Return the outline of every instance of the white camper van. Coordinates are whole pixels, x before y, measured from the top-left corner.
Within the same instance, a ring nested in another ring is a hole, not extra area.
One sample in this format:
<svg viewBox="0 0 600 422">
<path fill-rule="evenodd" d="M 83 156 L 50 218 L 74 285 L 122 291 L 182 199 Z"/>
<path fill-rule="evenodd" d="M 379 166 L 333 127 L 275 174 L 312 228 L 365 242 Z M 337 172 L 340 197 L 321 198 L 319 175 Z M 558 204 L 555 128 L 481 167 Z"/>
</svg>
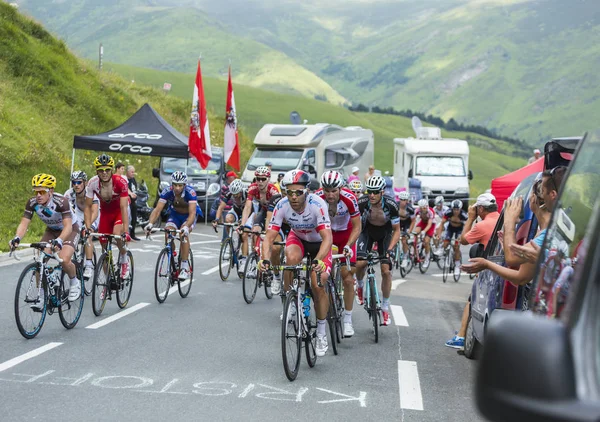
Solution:
<svg viewBox="0 0 600 422">
<path fill-rule="evenodd" d="M 469 146 L 466 140 L 442 138 L 440 129 L 433 127 L 421 127 L 419 119 L 413 117 L 413 125 L 417 138 L 394 138 L 394 186 L 400 188 L 404 187 L 409 191 L 409 178 L 415 178 L 421 180 L 421 188 L 423 196 L 431 199 L 442 194 L 448 203 L 455 199 L 462 199 L 464 208 L 468 207 L 469 189 L 469 181 L 473 176 L 469 168 Z"/>
<path fill-rule="evenodd" d="M 349 176 L 352 167 L 357 166 L 365 170 L 374 162 L 374 136 L 371 130 L 354 126 L 345 128 L 332 124 L 319 123 L 310 125 L 276 124 L 265 124 L 257 134 L 254 141 L 256 147 L 242 175 L 242 180 L 248 184 L 254 179 L 254 170 L 268 161 L 272 162 L 272 181 L 276 181 L 279 173 L 286 172 L 293 169 L 302 169 L 311 174 L 312 178 L 317 179 L 325 170 L 336 170 L 342 172 L 345 176 Z"/>
</svg>

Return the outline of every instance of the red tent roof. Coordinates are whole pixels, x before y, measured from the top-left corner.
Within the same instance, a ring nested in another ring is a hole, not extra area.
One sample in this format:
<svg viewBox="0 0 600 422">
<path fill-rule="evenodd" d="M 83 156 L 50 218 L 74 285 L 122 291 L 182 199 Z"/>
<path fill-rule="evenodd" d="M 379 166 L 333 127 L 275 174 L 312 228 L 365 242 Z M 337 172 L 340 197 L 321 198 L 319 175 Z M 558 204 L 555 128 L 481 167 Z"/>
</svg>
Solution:
<svg viewBox="0 0 600 422">
<path fill-rule="evenodd" d="M 512 193 L 521 181 L 531 174 L 540 172 L 544 170 L 544 156 L 532 163 L 513 172 L 492 180 L 491 185 L 491 192 L 496 198 L 499 210 L 501 210 L 504 202 Z"/>
</svg>

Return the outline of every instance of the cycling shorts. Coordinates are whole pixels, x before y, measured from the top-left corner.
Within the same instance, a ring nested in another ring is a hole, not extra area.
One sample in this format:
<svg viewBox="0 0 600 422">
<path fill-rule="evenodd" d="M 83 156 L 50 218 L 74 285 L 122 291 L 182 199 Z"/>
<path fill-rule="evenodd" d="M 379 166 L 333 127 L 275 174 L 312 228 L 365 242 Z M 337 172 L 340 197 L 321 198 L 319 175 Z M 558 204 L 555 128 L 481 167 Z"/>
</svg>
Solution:
<svg viewBox="0 0 600 422">
<path fill-rule="evenodd" d="M 80 230 L 79 225 L 76 223 L 72 225 L 72 231 L 68 238 L 63 242 L 63 246 L 68 246 L 72 247 L 76 250 L 76 245 L 79 240 L 79 234 Z M 62 232 L 62 230 L 54 230 L 48 228 L 47 227 L 40 241 L 41 242 L 50 242 L 53 240 L 58 238 Z"/>
<path fill-rule="evenodd" d="M 333 237 L 333 245 L 337 246 L 339 254 L 343 253 L 343 249 L 347 244 L 352 230 L 346 230 L 344 231 L 332 231 Z M 356 248 L 356 241 L 351 247 L 352 253 L 353 251 L 352 257 L 350 261 L 351 266 L 356 264 L 356 257 L 357 253 Z"/>
<path fill-rule="evenodd" d="M 425 234 L 430 238 L 434 236 L 435 230 L 435 226 L 433 223 L 430 228 Z M 421 228 L 422 232 L 425 229 L 428 223 L 422 220 L 417 223 L 416 227 Z"/>
<path fill-rule="evenodd" d="M 317 256 L 322 242 L 307 242 L 301 239 L 295 235 L 294 231 L 290 231 L 289 235 L 287 236 L 286 243 L 286 248 L 293 245 L 297 245 L 301 250 L 303 257 L 310 255 L 311 259 Z M 328 255 L 322 260 L 326 266 L 326 270 L 327 274 L 331 274 L 332 262 L 332 254 L 330 249 Z"/>
<path fill-rule="evenodd" d="M 444 240 L 448 241 L 452 240 L 453 237 L 457 239 L 459 239 L 461 235 L 463 229 L 462 225 L 461 227 L 455 227 L 451 225 L 448 225 L 445 233 Z"/>
<path fill-rule="evenodd" d="M 234 223 L 238 223 L 241 219 L 242 217 L 243 209 L 238 208 L 240 207 L 233 206 L 227 213 L 226 215 L 232 215 L 234 218 Z"/>
<path fill-rule="evenodd" d="M 174 211 L 170 211 L 169 217 L 165 226 L 165 228 L 171 226 L 171 227 L 175 227 L 176 229 L 180 229 L 182 225 L 186 222 L 189 216 L 189 214 L 181 214 Z M 194 220 L 192 223 L 191 227 L 189 227 L 189 231 L 191 231 L 194 227 L 196 222 L 194 218 Z"/>
<path fill-rule="evenodd" d="M 115 230 L 115 226 L 122 225 L 122 217 L 120 207 L 116 210 L 111 212 L 105 209 L 100 214 L 100 219 L 98 227 L 98 233 L 105 234 L 113 234 Z M 125 232 L 129 232 L 126 229 Z"/>
<path fill-rule="evenodd" d="M 388 250 L 391 242 L 393 231 L 390 223 L 383 226 L 374 226 L 367 223 L 364 227 L 357 241 L 357 256 L 362 259 L 366 259 L 368 255 L 371 251 L 374 243 L 377 243 L 377 250 L 380 255 L 385 254 Z M 382 259 L 380 262 L 391 267 L 391 262 L 387 259 Z"/>
<path fill-rule="evenodd" d="M 412 220 L 409 218 L 408 218 L 404 220 L 400 219 L 400 228 L 402 232 L 408 232 L 408 229 L 409 231 Z"/>
</svg>

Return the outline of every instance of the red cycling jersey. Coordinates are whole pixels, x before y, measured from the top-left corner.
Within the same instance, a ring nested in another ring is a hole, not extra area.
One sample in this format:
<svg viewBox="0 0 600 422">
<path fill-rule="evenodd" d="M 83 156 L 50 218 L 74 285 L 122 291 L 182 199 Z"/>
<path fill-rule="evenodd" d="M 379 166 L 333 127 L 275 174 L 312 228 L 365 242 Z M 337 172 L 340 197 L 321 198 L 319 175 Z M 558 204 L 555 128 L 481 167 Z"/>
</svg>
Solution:
<svg viewBox="0 0 600 422">
<path fill-rule="evenodd" d="M 106 187 L 103 187 L 98 176 L 94 176 L 88 183 L 86 190 L 86 198 L 93 198 L 95 196 L 99 199 L 100 207 L 100 219 L 98 232 L 107 234 L 114 232 L 114 227 L 122 224 L 122 219 L 120 205 L 120 198 L 129 198 L 128 193 L 128 185 L 126 179 L 120 175 L 112 175 L 112 191 Z"/>
<path fill-rule="evenodd" d="M 247 200 L 253 201 L 257 201 L 266 212 L 267 210 L 268 204 L 271 198 L 275 195 L 280 195 L 280 193 L 275 185 L 271 183 L 268 184 L 267 189 L 265 194 L 261 194 L 257 183 L 252 183 L 249 187 L 247 196 Z"/>
</svg>

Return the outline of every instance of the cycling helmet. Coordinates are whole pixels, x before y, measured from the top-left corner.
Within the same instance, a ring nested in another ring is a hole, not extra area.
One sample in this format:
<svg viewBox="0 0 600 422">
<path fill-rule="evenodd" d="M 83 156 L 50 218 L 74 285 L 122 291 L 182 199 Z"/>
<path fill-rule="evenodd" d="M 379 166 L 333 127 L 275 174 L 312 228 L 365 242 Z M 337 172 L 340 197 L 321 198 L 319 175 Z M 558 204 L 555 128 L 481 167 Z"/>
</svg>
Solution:
<svg viewBox="0 0 600 422">
<path fill-rule="evenodd" d="M 452 201 L 451 206 L 454 209 L 459 209 L 463 207 L 463 202 L 457 199 Z"/>
<path fill-rule="evenodd" d="M 418 201 L 418 207 L 423 208 L 428 208 L 429 206 L 427 199 L 422 199 Z"/>
<path fill-rule="evenodd" d="M 80 180 L 87 181 L 88 179 L 87 174 L 83 171 L 76 171 L 71 174 L 71 181 Z"/>
<path fill-rule="evenodd" d="M 339 172 L 335 171 L 326 171 L 321 178 L 321 187 L 331 189 L 341 188 L 344 184 L 344 178 Z"/>
<path fill-rule="evenodd" d="M 102 154 L 98 156 L 97 156 L 94 161 L 94 165 L 96 168 L 103 167 L 114 167 L 115 163 L 113 158 L 110 156 L 106 154 Z"/>
<path fill-rule="evenodd" d="M 270 178 L 271 174 L 271 170 L 268 167 L 264 166 L 259 166 L 255 171 L 255 177 L 263 177 Z"/>
<path fill-rule="evenodd" d="M 55 188 L 56 186 L 56 179 L 53 175 L 42 173 L 35 175 L 32 179 L 32 187 L 51 188 Z"/>
<path fill-rule="evenodd" d="M 400 200 L 408 200 L 410 199 L 410 195 L 408 191 L 403 191 L 398 194 Z"/>
<path fill-rule="evenodd" d="M 185 172 L 181 171 L 176 171 L 172 173 L 171 178 L 171 183 L 174 184 L 187 184 L 188 180 L 187 174 Z"/>
<path fill-rule="evenodd" d="M 354 192 L 362 192 L 363 190 L 363 186 L 361 181 L 357 179 L 355 179 L 349 183 L 349 188 Z"/>
<path fill-rule="evenodd" d="M 438 196 L 435 198 L 435 202 L 434 202 L 436 206 L 444 203 L 444 197 L 442 196 Z"/>
<path fill-rule="evenodd" d="M 385 189 L 386 183 L 383 177 L 379 176 L 372 176 L 367 180 L 366 185 L 366 189 L 369 190 L 377 190 L 382 191 Z"/>
<path fill-rule="evenodd" d="M 229 186 L 229 191 L 230 189 L 231 194 L 236 195 L 240 193 L 244 190 L 244 185 L 241 179 L 234 179 Z"/>
<path fill-rule="evenodd" d="M 283 186 L 295 184 L 304 185 L 306 188 L 310 183 L 310 175 L 302 170 L 296 169 L 287 172 L 281 182 Z"/>
</svg>

